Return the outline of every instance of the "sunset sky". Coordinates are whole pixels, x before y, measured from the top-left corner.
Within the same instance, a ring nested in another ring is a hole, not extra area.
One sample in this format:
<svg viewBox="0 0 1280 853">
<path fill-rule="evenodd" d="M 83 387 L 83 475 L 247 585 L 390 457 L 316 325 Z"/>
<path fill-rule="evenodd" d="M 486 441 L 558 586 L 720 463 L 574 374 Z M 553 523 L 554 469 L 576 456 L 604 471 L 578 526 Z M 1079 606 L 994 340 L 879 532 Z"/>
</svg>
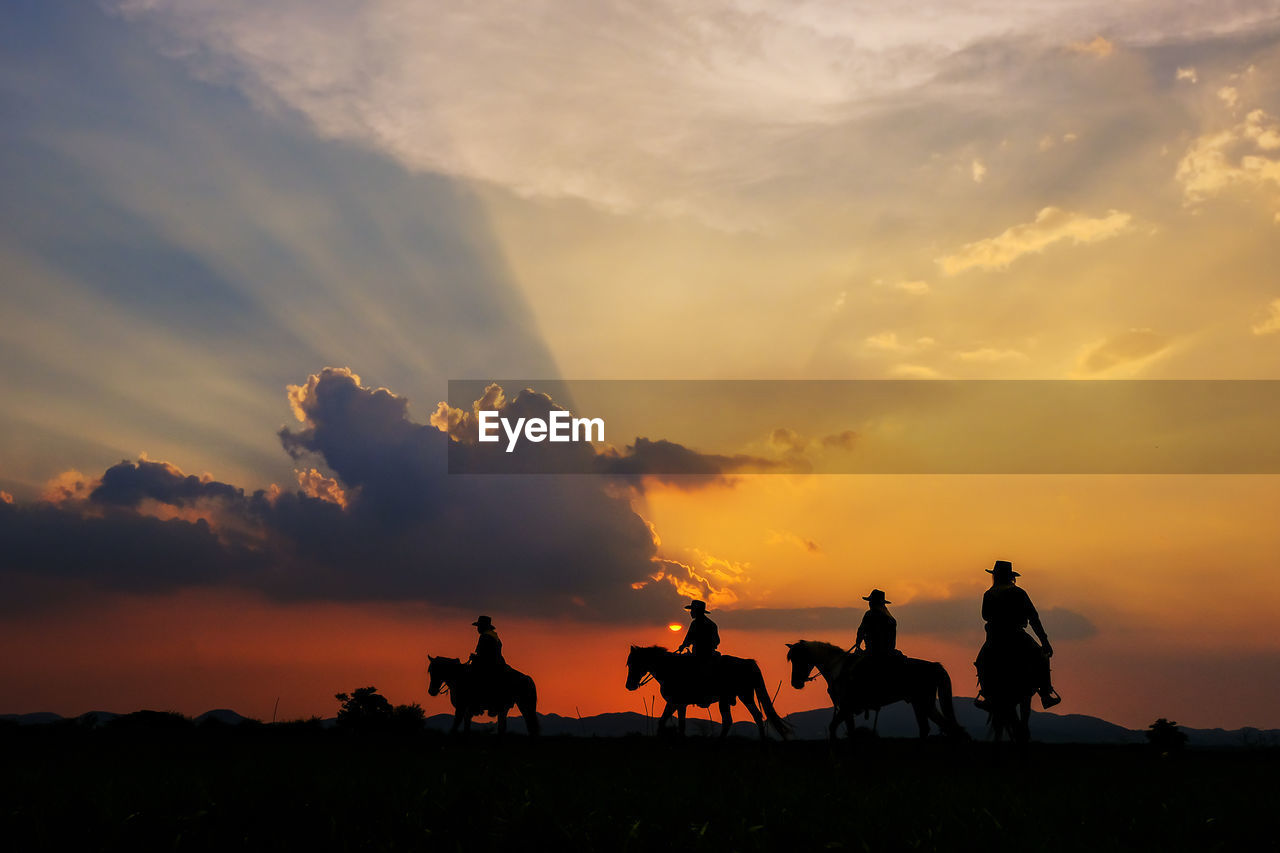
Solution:
<svg viewBox="0 0 1280 853">
<path fill-rule="evenodd" d="M 689 594 L 708 600 L 726 652 L 758 658 L 771 688 L 787 677 L 784 643 L 807 637 L 851 646 L 868 591 L 886 590 L 904 652 L 944 662 L 960 695 L 972 695 L 982 596 L 994 559 L 1012 560 L 1052 639 L 1060 708 L 1142 728 L 1161 716 L 1196 727 L 1280 726 L 1280 474 L 832 475 L 723 472 L 700 478 L 448 474 L 448 380 L 1280 379 L 1280 3 L 1191 0 L 876 3 L 845 0 L 455 3 L 208 0 L 109 0 L 99 3 L 19 1 L 0 30 L 0 531 L 0 713 L 231 709 L 263 719 L 334 715 L 334 693 L 372 684 L 394 702 L 448 710 L 425 692 L 426 654 L 468 655 L 477 613 L 494 617 L 509 662 L 538 681 L 541 710 L 570 715 L 645 709 L 623 686 L 628 643 L 678 643 Z M 862 453 L 867 427 L 762 396 L 747 416 L 709 396 L 608 435 L 611 451 L 642 464 L 639 437 L 676 443 L 705 459 Z M 782 685 L 782 713 L 824 705 L 821 689 Z"/>
</svg>

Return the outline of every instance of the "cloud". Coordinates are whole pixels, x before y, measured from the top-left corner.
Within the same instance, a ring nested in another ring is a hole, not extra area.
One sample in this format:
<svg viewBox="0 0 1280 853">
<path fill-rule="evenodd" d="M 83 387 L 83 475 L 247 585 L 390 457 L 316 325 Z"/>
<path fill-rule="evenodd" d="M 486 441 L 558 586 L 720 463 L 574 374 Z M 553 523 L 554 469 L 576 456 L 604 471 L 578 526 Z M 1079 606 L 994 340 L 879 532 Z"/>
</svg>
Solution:
<svg viewBox="0 0 1280 853">
<path fill-rule="evenodd" d="M 785 531 L 769 530 L 766 540 L 766 544 L 790 544 L 809 554 L 819 554 L 823 551 L 814 540 L 805 538 L 791 531 Z"/>
<path fill-rule="evenodd" d="M 1280 299 L 1276 299 L 1271 301 L 1267 307 L 1267 314 L 1266 318 L 1251 327 L 1252 334 L 1260 336 L 1280 332 Z"/>
<path fill-rule="evenodd" d="M 921 280 L 904 280 L 896 282 L 893 286 L 897 289 L 915 296 L 921 296 L 929 293 L 931 289 L 929 284 L 925 281 Z"/>
<path fill-rule="evenodd" d="M 240 89 L 264 110 L 302 114 L 320 134 L 375 149 L 414 170 L 452 175 L 506 188 L 523 196 L 582 199 L 606 209 L 733 220 L 735 196 L 793 173 L 800 158 L 784 156 L 800 146 L 809 154 L 824 152 L 823 132 L 941 78 L 966 51 L 1003 40 L 1017 44 L 1067 44 L 1083 56 L 1105 58 L 1117 41 L 1145 44 L 1245 31 L 1273 18 L 1274 10 L 1246 2 L 1225 13 L 1217 3 L 1163 0 L 1129 3 L 974 5 L 935 0 L 898 9 L 822 0 L 809 3 L 657 0 L 640 10 L 625 4 L 569 4 L 547 0 L 463 7 L 384 0 L 355 4 L 325 0 L 284 0 L 268 4 L 229 0 L 116 0 L 112 5 L 130 22 L 150 25 L 169 53 L 183 58 L 199 75 Z M 832 161 L 820 156 L 808 159 L 819 172 Z"/>
<path fill-rule="evenodd" d="M 1249 111 L 1244 120 L 1226 129 L 1203 134 L 1192 142 L 1180 160 L 1175 172 L 1175 179 L 1182 185 L 1185 204 L 1193 206 L 1235 188 L 1246 188 L 1272 190 L 1272 204 L 1280 219 L 1280 204 L 1274 199 L 1274 190 L 1280 188 L 1280 123 L 1261 109 Z"/>
<path fill-rule="evenodd" d="M 735 603 L 739 600 L 739 589 L 750 582 L 747 571 L 751 566 L 720 558 L 693 548 L 694 561 L 690 563 L 663 557 L 654 561 L 658 569 L 647 580 L 632 585 L 635 590 L 653 586 L 660 588 L 671 587 L 680 597 L 704 600 L 711 609 Z"/>
<path fill-rule="evenodd" d="M 1186 81 L 1194 84 L 1198 82 L 1198 74 L 1195 67 L 1180 67 L 1176 69 L 1175 78 L 1178 81 Z"/>
<path fill-rule="evenodd" d="M 820 440 L 822 447 L 850 451 L 855 448 L 858 438 L 858 434 L 853 430 L 845 430 L 838 433 L 826 435 Z"/>
<path fill-rule="evenodd" d="M 1053 207 L 1046 207 L 1040 210 L 1033 222 L 1012 226 L 997 236 L 967 244 L 955 253 L 939 259 L 938 263 L 946 275 L 955 275 L 970 269 L 991 270 L 1004 269 L 1023 255 L 1040 253 L 1057 242 L 1068 241 L 1075 245 L 1088 244 L 1110 239 L 1126 232 L 1131 227 L 1132 215 L 1112 209 L 1103 217 L 1092 218 Z"/>
<path fill-rule="evenodd" d="M 884 352 L 900 352 L 905 351 L 909 347 L 899 342 L 896 332 L 888 331 L 867 337 L 864 343 L 867 348 Z"/>
<path fill-rule="evenodd" d="M 730 483 L 732 473 L 766 473 L 782 471 L 804 472 L 807 468 L 798 460 L 780 461 L 745 454 L 725 455 L 701 453 L 674 442 L 638 437 L 623 453 L 609 447 L 596 458 L 592 469 L 596 472 L 629 479 L 639 485 L 641 480 L 648 479 L 681 488 L 699 488 L 709 485 Z"/>
<path fill-rule="evenodd" d="M 973 350 L 960 351 L 953 354 L 954 359 L 965 362 L 989 364 L 1007 361 L 1026 361 L 1027 357 L 1024 353 L 1011 349 L 1000 349 L 989 347 L 984 347 Z"/>
<path fill-rule="evenodd" d="M 1079 362 L 1081 370 L 1087 374 L 1101 373 L 1117 367 L 1142 362 L 1165 351 L 1173 340 L 1169 337 L 1149 329 L 1132 329 L 1113 336 L 1089 347 L 1081 354 Z"/>
<path fill-rule="evenodd" d="M 254 589 L 281 600 L 415 601 L 545 617 L 622 619 L 656 614 L 672 606 L 675 593 L 668 587 L 639 592 L 631 585 L 652 575 L 658 554 L 651 528 L 601 478 L 511 476 L 471 477 L 446 474 L 447 434 L 409 419 L 406 399 L 386 389 L 365 386 L 349 368 L 327 368 L 288 390 L 302 427 L 280 431 L 281 445 L 296 459 L 316 463 L 299 473 L 300 490 L 264 489 L 251 493 L 211 477 L 187 475 L 170 463 L 146 460 L 119 462 L 94 479 L 75 474 L 59 479 L 52 491 L 58 502 L 0 505 L 0 541 L 6 543 L 2 571 L 7 578 L 59 579 L 116 590 L 155 591 L 191 586 L 231 586 Z M 717 563 L 701 570 L 698 576 L 715 581 L 724 570 Z"/>
<path fill-rule="evenodd" d="M 1104 58 L 1111 55 L 1114 51 L 1114 44 L 1099 34 L 1087 42 L 1074 42 L 1068 45 L 1068 50 L 1074 53 L 1090 55 L 1099 58 Z"/>
<path fill-rule="evenodd" d="M 938 379 L 943 378 L 943 374 L 935 369 L 925 365 L 902 363 L 893 366 L 889 371 L 892 376 L 905 379 Z"/>
<path fill-rule="evenodd" d="M 972 178 L 975 183 L 982 183 L 987 173 L 987 166 L 980 160 L 975 158 L 972 162 L 971 167 L 971 172 Z"/>
</svg>

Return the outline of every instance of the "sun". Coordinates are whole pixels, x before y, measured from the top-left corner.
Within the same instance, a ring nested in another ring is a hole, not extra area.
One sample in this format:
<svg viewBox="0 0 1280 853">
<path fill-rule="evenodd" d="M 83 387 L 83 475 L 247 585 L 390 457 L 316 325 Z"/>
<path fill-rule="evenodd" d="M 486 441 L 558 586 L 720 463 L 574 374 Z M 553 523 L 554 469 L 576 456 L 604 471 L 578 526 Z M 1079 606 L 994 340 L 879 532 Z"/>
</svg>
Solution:
<svg viewBox="0 0 1280 853">
<path fill-rule="evenodd" d="M 672 623 L 667 626 L 669 631 L 675 632 L 679 632 L 684 627 L 680 624 L 676 623 Z"/>
</svg>

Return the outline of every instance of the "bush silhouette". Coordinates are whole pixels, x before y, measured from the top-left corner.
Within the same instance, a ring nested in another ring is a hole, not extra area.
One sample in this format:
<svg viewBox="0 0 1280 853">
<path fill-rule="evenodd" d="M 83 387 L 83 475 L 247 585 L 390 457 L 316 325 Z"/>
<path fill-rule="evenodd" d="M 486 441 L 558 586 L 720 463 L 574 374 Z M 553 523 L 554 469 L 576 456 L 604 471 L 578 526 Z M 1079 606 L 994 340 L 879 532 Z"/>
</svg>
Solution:
<svg viewBox="0 0 1280 853">
<path fill-rule="evenodd" d="M 422 730 L 425 716 L 423 710 L 417 703 L 393 706 L 386 698 L 378 694 L 374 686 L 357 688 L 351 694 L 337 693 L 334 697 L 342 704 L 335 722 L 339 728 L 353 731 L 415 731 Z"/>
<path fill-rule="evenodd" d="M 1182 749 L 1187 742 L 1188 736 L 1178 728 L 1178 723 L 1164 718 L 1160 718 L 1151 725 L 1145 735 L 1152 746 L 1162 752 L 1173 752 Z"/>
</svg>

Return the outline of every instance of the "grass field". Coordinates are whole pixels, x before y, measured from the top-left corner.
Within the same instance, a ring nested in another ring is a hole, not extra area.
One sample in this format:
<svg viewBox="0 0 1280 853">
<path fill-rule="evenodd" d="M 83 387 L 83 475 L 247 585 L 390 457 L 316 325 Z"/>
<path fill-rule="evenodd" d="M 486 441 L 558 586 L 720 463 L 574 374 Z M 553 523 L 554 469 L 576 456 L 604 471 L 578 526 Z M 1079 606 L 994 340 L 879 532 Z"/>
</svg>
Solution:
<svg viewBox="0 0 1280 853">
<path fill-rule="evenodd" d="M 831 753 L 825 744 L 640 738 L 452 739 L 431 734 L 359 735 L 297 725 L 268 727 L 93 730 L 72 726 L 6 726 L 0 732 L 4 755 L 2 836 L 8 849 L 149 850 L 464 850 L 531 849 L 535 840 L 559 850 L 1065 850 L 1254 850 L 1280 791 L 1280 753 L 1274 750 L 1194 751 L 1164 757 L 1143 748 L 1037 746 L 1024 754 L 994 753 L 990 745 L 872 740 Z"/>
</svg>

